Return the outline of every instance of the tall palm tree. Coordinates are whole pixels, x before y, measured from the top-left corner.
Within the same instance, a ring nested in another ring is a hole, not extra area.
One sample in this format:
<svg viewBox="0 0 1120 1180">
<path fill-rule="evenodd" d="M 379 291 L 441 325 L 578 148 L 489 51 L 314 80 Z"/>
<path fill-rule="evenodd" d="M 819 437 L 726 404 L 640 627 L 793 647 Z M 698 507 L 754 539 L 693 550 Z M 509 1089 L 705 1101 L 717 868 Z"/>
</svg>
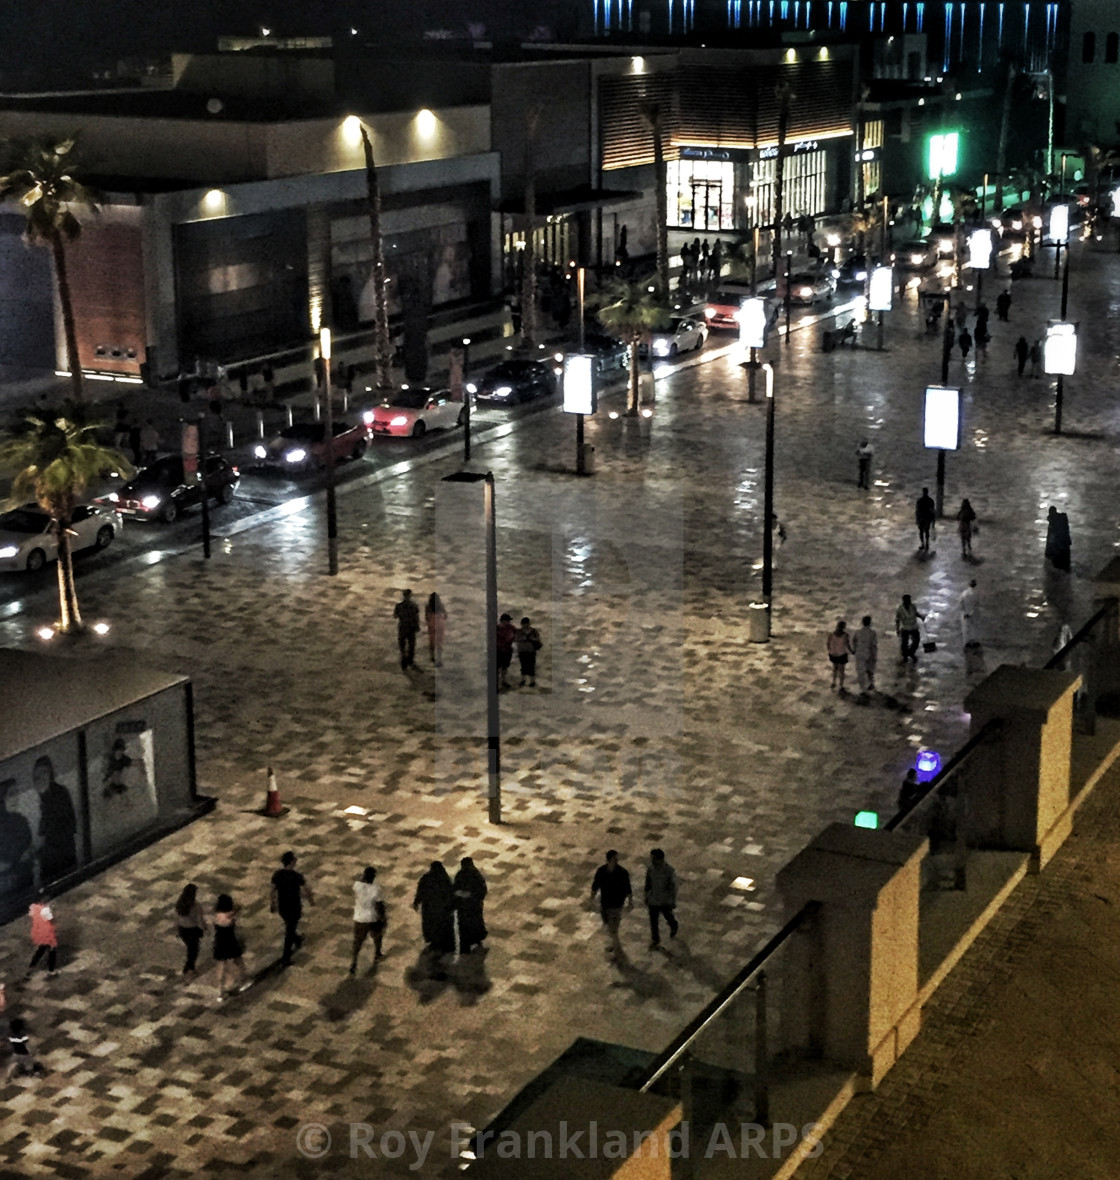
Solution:
<svg viewBox="0 0 1120 1180">
<path fill-rule="evenodd" d="M 642 105 L 642 115 L 650 129 L 653 139 L 656 211 L 657 222 L 656 231 L 656 262 L 658 282 L 662 292 L 669 292 L 669 266 L 667 228 L 668 216 L 667 172 L 664 150 L 664 126 L 661 105 L 655 102 L 649 102 Z"/>
<path fill-rule="evenodd" d="M 784 204 L 784 181 L 786 144 L 791 104 L 796 97 L 789 82 L 783 81 L 776 86 L 775 93 L 778 104 L 778 145 L 775 163 L 773 193 L 774 207 L 773 260 L 774 275 L 778 276 L 782 252 L 782 225 L 785 213 Z"/>
<path fill-rule="evenodd" d="M 26 241 L 50 249 L 54 268 L 63 321 L 67 356 L 74 400 L 81 401 L 83 392 L 74 313 L 67 267 L 66 244 L 80 236 L 81 223 L 74 209 L 99 212 L 100 195 L 74 178 L 71 172 L 76 138 L 60 139 L 48 136 L 28 140 L 12 141 L 4 145 L 0 175 L 0 199 L 17 200 L 23 207 L 26 219 Z"/>
<path fill-rule="evenodd" d="M 536 344 L 537 328 L 537 263 L 535 247 L 536 209 L 536 142 L 542 108 L 540 104 L 535 104 L 525 111 L 524 174 L 524 204 L 525 226 L 524 246 L 521 259 L 521 345 L 526 348 L 531 348 Z"/>
<path fill-rule="evenodd" d="M 33 498 L 50 518 L 58 540 L 58 576 L 60 603 L 59 630 L 64 633 L 81 631 L 83 627 L 78 604 L 70 545 L 70 531 L 74 511 L 91 485 L 109 469 L 131 476 L 132 467 L 123 455 L 101 443 L 97 437 L 104 424 L 88 421 L 80 405 L 72 405 L 56 413 L 28 414 L 0 444 L 0 467 L 15 469 L 8 504 L 17 506 Z"/>
<path fill-rule="evenodd" d="M 648 338 L 651 332 L 668 327 L 670 316 L 655 277 L 638 282 L 617 281 L 612 283 L 603 297 L 604 302 L 597 312 L 597 318 L 604 327 L 628 343 L 630 348 L 627 415 L 637 414 L 639 409 L 639 351 L 641 343 Z"/>
<path fill-rule="evenodd" d="M 376 388 L 385 389 L 391 385 L 391 369 L 392 351 L 388 315 L 388 295 L 385 269 L 383 236 L 381 229 L 381 202 L 379 182 L 371 143 L 365 124 L 360 125 L 365 160 L 367 187 L 367 205 L 373 252 L 372 280 L 374 291 L 374 379 Z"/>
</svg>

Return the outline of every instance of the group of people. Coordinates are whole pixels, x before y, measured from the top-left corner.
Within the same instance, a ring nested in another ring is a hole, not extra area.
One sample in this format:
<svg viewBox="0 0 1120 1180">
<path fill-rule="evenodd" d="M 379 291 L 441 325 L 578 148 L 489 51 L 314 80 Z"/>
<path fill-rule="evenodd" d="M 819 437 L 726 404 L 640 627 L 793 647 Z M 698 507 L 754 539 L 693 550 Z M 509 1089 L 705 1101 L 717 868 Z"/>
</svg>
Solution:
<svg viewBox="0 0 1120 1180">
<path fill-rule="evenodd" d="M 623 909 L 633 908 L 633 891 L 629 872 L 620 864 L 618 851 L 612 849 L 606 852 L 605 863 L 597 869 L 591 884 L 591 899 L 598 899 L 604 929 L 607 939 L 607 957 L 617 963 L 623 955 L 620 932 Z M 649 920 L 651 950 L 661 947 L 660 925 L 663 918 L 667 926 L 670 938 L 676 939 L 680 925 L 675 915 L 678 886 L 676 872 L 666 859 L 663 849 L 653 848 L 650 853 L 646 869 L 643 894 Z"/>
<path fill-rule="evenodd" d="M 439 955 L 468 953 L 483 948 L 487 936 L 483 908 L 487 892 L 487 882 L 470 857 L 463 857 L 454 881 L 440 862 L 434 861 L 418 883 L 412 907 L 420 914 L 422 938 L 427 949 Z M 303 874 L 297 868 L 297 855 L 289 849 L 281 858 L 281 866 L 271 877 L 270 911 L 280 916 L 284 929 L 280 968 L 289 968 L 304 939 L 299 930 L 304 904 L 314 905 L 313 894 Z M 218 1001 L 251 985 L 243 960 L 245 945 L 236 925 L 240 910 L 229 893 L 218 895 L 211 920 L 213 927 L 213 956 L 217 966 Z M 373 944 L 375 963 L 385 957 L 383 939 L 388 922 L 387 909 L 374 866 L 366 866 L 353 884 L 353 930 L 349 974 L 357 973 L 360 952 L 368 940 Z M 202 940 L 209 924 L 200 902 L 196 883 L 186 884 L 174 908 L 175 930 L 187 951 L 182 973 L 186 978 L 195 978 Z M 56 939 L 50 946 L 49 968 L 54 973 Z M 34 939 L 37 919 L 33 907 L 32 918 Z"/>
<path fill-rule="evenodd" d="M 696 238 L 692 243 L 686 242 L 680 249 L 682 268 L 680 280 L 681 289 L 685 289 L 692 286 L 718 282 L 722 271 L 724 247 L 720 239 L 716 239 L 714 246 L 710 246 L 708 240 Z"/>
<path fill-rule="evenodd" d="M 413 598 L 412 589 L 403 589 L 401 601 L 394 606 L 402 671 L 415 665 L 416 636 L 421 631 L 420 608 Z M 430 658 L 435 667 L 442 667 L 442 655 L 447 623 L 447 611 L 438 593 L 433 591 L 429 596 L 424 609 L 424 619 L 428 634 Z"/>
<path fill-rule="evenodd" d="M 872 616 L 864 615 L 859 630 L 850 633 L 845 620 L 839 618 L 834 629 L 826 636 L 826 648 L 832 672 L 831 688 L 846 695 L 846 669 L 850 659 L 855 663 L 860 700 L 866 702 L 875 686 L 875 676 L 878 659 L 878 635 L 872 625 Z M 917 662 L 917 654 L 921 639 L 921 624 L 927 616 L 918 610 L 909 594 L 903 594 L 895 613 L 895 630 L 900 646 L 900 663 Z"/>
</svg>

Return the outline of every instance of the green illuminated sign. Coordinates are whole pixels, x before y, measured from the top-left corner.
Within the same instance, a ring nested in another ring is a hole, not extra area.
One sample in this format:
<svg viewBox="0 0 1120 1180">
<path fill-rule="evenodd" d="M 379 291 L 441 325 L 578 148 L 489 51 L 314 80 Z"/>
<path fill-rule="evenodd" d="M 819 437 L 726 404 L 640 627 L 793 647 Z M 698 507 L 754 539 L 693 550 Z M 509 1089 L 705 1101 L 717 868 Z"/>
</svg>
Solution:
<svg viewBox="0 0 1120 1180">
<path fill-rule="evenodd" d="M 958 168 L 959 132 L 948 132 L 943 134 L 932 135 L 929 140 L 929 163 L 928 174 L 930 179 L 954 175 Z"/>
<path fill-rule="evenodd" d="M 856 813 L 854 820 L 854 826 L 865 828 L 874 829 L 878 829 L 878 814 L 873 811 L 861 811 Z"/>
</svg>

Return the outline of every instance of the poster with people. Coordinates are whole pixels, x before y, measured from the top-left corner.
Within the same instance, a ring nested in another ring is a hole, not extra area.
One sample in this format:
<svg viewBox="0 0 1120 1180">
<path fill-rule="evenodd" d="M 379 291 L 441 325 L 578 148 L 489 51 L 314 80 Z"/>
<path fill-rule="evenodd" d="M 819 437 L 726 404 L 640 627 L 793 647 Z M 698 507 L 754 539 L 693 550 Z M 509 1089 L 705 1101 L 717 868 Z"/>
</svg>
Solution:
<svg viewBox="0 0 1120 1180">
<path fill-rule="evenodd" d="M 90 837 L 92 856 L 103 855 L 146 828 L 159 816 L 155 782 L 153 732 L 147 720 L 138 718 L 114 722 L 88 730 Z"/>
<path fill-rule="evenodd" d="M 87 858 L 79 818 L 81 814 L 77 740 L 72 735 L 31 752 L 6 766 L 4 779 L 0 781 L 0 898 L 12 897 L 42 888 L 75 871 Z"/>
</svg>

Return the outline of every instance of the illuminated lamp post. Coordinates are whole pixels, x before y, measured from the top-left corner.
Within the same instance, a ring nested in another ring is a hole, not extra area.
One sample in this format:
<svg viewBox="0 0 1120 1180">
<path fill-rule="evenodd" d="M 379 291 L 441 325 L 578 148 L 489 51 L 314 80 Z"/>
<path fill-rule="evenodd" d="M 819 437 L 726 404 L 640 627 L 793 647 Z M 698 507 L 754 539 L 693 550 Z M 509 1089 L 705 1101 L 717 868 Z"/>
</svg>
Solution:
<svg viewBox="0 0 1120 1180">
<path fill-rule="evenodd" d="M 1043 350 L 1043 362 L 1044 372 L 1048 375 L 1056 375 L 1055 433 L 1060 435 L 1062 431 L 1062 418 L 1064 389 L 1063 384 L 1064 376 L 1074 374 L 1076 365 L 1077 324 L 1060 321 L 1051 321 L 1048 325 Z"/>
<path fill-rule="evenodd" d="M 792 298 L 791 279 L 792 252 L 787 251 L 785 257 L 785 284 L 784 307 L 785 331 L 785 344 L 790 344 L 790 323 Z"/>
<path fill-rule="evenodd" d="M 923 445 L 928 449 L 935 449 L 937 453 L 936 498 L 936 512 L 939 519 L 943 516 L 946 450 L 959 451 L 961 422 L 961 389 L 945 386 L 928 386 L 924 392 Z"/>
<path fill-rule="evenodd" d="M 571 353 L 564 358 L 563 381 L 563 411 L 576 415 L 576 471 L 578 475 L 588 474 L 588 450 L 584 442 L 584 415 L 594 414 L 598 408 L 595 385 L 595 357 L 580 353 Z"/>
<path fill-rule="evenodd" d="M 338 543 L 333 416 L 331 389 L 331 330 L 324 326 L 320 331 L 320 353 L 324 368 L 325 408 L 325 421 L 324 428 L 326 473 L 327 477 L 326 504 L 328 551 L 328 574 L 333 576 L 338 574 Z"/>
<path fill-rule="evenodd" d="M 894 286 L 893 269 L 889 266 L 879 265 L 871 271 L 868 284 L 868 307 L 870 311 L 878 313 L 877 332 L 877 350 L 883 351 L 884 312 L 892 310 L 892 303 Z"/>
<path fill-rule="evenodd" d="M 1058 279 L 1060 275 L 1060 265 L 1062 246 L 1066 247 L 1068 265 L 1069 205 L 1057 205 L 1052 208 L 1050 216 L 1050 238 L 1055 248 L 1054 280 Z"/>
<path fill-rule="evenodd" d="M 970 265 L 976 274 L 977 280 L 977 287 L 976 306 L 978 310 L 982 300 L 982 287 L 984 274 L 991 264 L 992 248 L 992 236 L 990 227 L 976 228 L 969 234 L 968 243 L 970 258 Z"/>
<path fill-rule="evenodd" d="M 755 296 L 744 300 L 738 314 L 740 329 L 740 345 L 747 351 L 748 401 L 752 403 L 756 402 L 755 389 L 756 374 L 758 367 L 757 350 L 764 347 L 767 324 L 766 302 L 764 298 Z"/>
</svg>

